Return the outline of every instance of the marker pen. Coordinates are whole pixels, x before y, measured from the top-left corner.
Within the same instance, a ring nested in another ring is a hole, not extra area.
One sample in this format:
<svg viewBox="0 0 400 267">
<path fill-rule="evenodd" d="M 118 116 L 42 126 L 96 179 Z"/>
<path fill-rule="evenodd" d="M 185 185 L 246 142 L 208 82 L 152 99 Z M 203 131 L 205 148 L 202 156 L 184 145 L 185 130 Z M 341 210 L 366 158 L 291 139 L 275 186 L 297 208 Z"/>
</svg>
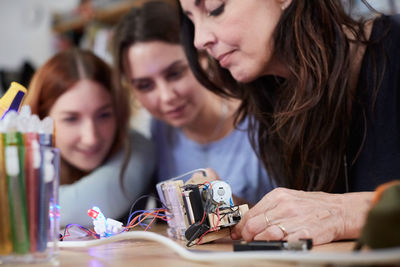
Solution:
<svg viewBox="0 0 400 267">
<path fill-rule="evenodd" d="M 4 120 L 5 121 L 6 133 L 3 133 L 5 150 L 5 165 L 7 177 L 8 187 L 9 206 L 10 210 L 12 239 L 13 243 L 13 252 L 20 254 L 24 254 L 29 252 L 29 236 L 27 220 L 26 203 L 25 194 L 24 159 L 24 151 L 23 142 L 21 134 L 16 131 L 16 120 L 17 114 L 13 111 L 9 111 Z"/>
<path fill-rule="evenodd" d="M 11 254 L 13 249 L 11 227 L 10 222 L 11 218 L 10 213 L 10 207 L 8 189 L 7 174 L 5 168 L 4 146 L 3 141 L 4 125 L 3 121 L 0 121 L 1 125 L 0 136 L 0 230 L 0 255 L 6 255 Z M 10 110 L 18 111 L 21 102 L 27 91 L 26 88 L 16 82 L 12 82 L 10 87 L 5 94 L 1 97 L 0 102 L 0 117 L 4 118 L 5 114 Z"/>
<path fill-rule="evenodd" d="M 24 138 L 25 148 L 25 173 L 26 189 L 26 193 L 28 216 L 29 227 L 30 247 L 31 254 L 37 250 L 37 238 L 38 230 L 37 226 L 38 222 L 38 182 L 40 162 L 41 158 L 40 157 L 39 138 L 38 131 L 40 120 L 37 115 L 32 115 L 34 116 L 29 116 L 25 127 L 27 126 L 26 132 L 23 134 Z M 22 119 L 19 121 L 24 122 Z"/>
<path fill-rule="evenodd" d="M 12 245 L 11 234 L 10 219 L 9 206 L 7 186 L 7 181 L 4 163 L 5 158 L 4 157 L 4 152 L 3 139 L 2 134 L 3 130 L 1 130 L 0 137 L 0 230 L 1 228 L 0 235 L 0 255 L 7 255 L 12 253 Z"/>
<path fill-rule="evenodd" d="M 16 82 L 12 82 L 9 88 L 6 92 L 0 99 L 0 117 L 3 119 L 7 112 L 11 110 L 18 111 L 23 99 L 27 91 L 25 87 L 20 84 Z"/>
<path fill-rule="evenodd" d="M 39 131 L 39 140 L 41 159 L 39 171 L 38 188 L 39 197 L 38 200 L 38 227 L 37 246 L 37 250 L 43 252 L 47 247 L 48 236 L 47 233 L 50 226 L 49 210 L 55 208 L 50 205 L 54 196 L 51 182 L 54 180 L 56 172 L 53 162 L 54 160 L 52 136 L 53 130 L 54 128 L 52 118 L 47 117 L 40 122 Z"/>
</svg>

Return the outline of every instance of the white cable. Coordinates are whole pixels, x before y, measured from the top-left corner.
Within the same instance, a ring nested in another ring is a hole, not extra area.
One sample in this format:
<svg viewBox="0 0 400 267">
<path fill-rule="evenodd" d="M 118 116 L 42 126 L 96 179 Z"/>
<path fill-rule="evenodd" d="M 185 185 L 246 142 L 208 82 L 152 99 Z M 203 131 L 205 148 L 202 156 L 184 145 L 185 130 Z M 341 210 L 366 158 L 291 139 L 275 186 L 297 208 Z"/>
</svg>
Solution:
<svg viewBox="0 0 400 267">
<path fill-rule="evenodd" d="M 169 179 L 165 181 L 171 181 L 179 179 L 184 177 L 190 174 L 192 174 L 198 172 L 202 172 L 205 177 L 206 175 L 206 169 L 202 168 L 198 168 L 200 169 L 195 169 L 180 175 Z"/>
<path fill-rule="evenodd" d="M 263 251 L 229 252 L 210 252 L 206 251 L 198 252 L 194 252 L 187 249 L 170 239 L 162 235 L 151 232 L 139 231 L 127 232 L 110 237 L 96 240 L 84 241 L 63 241 L 58 243 L 60 248 L 83 247 L 89 247 L 96 246 L 123 240 L 136 239 L 154 241 L 162 244 L 171 249 L 181 257 L 188 260 L 199 262 L 219 262 L 253 260 L 284 261 L 287 262 L 300 262 L 332 264 L 377 264 L 400 263 L 400 247 L 391 249 L 387 249 L 357 252 L 315 252 L 293 251 Z"/>
</svg>

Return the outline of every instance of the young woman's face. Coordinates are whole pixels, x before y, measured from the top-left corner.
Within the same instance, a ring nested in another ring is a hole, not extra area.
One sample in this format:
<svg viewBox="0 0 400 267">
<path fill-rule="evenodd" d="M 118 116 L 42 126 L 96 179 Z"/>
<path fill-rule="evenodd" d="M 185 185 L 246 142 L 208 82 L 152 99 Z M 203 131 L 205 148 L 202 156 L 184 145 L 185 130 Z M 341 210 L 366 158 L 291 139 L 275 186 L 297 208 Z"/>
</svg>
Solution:
<svg viewBox="0 0 400 267">
<path fill-rule="evenodd" d="M 175 127 L 184 127 L 189 125 L 194 122 L 205 106 L 206 102 L 206 98 L 210 93 L 203 87 L 199 83 L 189 68 L 188 63 L 181 45 L 168 43 L 159 41 L 153 41 L 149 42 L 140 42 L 133 45 L 128 49 L 125 58 L 125 73 L 133 88 L 134 94 L 141 104 L 156 118 L 162 120 Z"/>
<path fill-rule="evenodd" d="M 110 93 L 100 84 L 91 80 L 85 79 L 78 82 L 58 98 L 50 111 L 49 116 L 54 119 L 56 130 L 56 145 L 60 150 L 61 155 L 63 159 L 75 167 L 83 171 L 91 171 L 101 164 L 110 150 L 115 138 L 116 130 L 116 119 Z"/>
<path fill-rule="evenodd" d="M 243 82 L 249 82 L 264 74 L 274 73 L 274 64 L 272 63 L 273 49 L 273 33 L 280 18 L 283 10 L 290 2 L 290 0 L 180 0 L 183 11 L 193 23 L 195 27 L 194 45 L 200 50 L 205 50 L 218 61 L 221 67 L 228 69 L 233 77 L 238 81 Z"/>
</svg>

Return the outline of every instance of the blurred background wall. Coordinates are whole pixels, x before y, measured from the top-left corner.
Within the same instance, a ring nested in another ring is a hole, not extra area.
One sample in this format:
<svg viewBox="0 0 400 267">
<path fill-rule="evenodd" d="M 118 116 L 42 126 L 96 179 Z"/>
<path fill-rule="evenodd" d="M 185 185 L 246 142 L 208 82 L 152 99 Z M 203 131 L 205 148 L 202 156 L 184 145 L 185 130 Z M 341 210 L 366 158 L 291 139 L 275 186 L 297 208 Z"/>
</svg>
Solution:
<svg viewBox="0 0 400 267">
<path fill-rule="evenodd" d="M 111 38 L 113 26 L 134 6 L 142 4 L 145 0 L 22 0 L 0 0 L 0 97 L 12 81 L 17 81 L 24 85 L 28 86 L 31 77 L 36 69 L 55 53 L 73 46 L 89 49 L 108 62 L 112 62 L 109 42 Z M 400 0 L 368 0 L 372 7 L 381 12 L 388 14 L 400 13 Z M 343 0 L 349 13 L 355 17 L 372 15 L 370 11 L 360 0 Z M 173 2 L 176 0 L 164 0 Z"/>
<path fill-rule="evenodd" d="M 12 73 L 21 71 L 28 63 L 34 70 L 56 52 L 72 45 L 76 45 L 93 50 L 109 63 L 111 59 L 108 50 L 109 31 L 113 24 L 117 23 L 119 18 L 137 3 L 140 4 L 144 0 L 64 0 L 60 1 L 48 0 L 0 0 L 0 72 Z M 400 0 L 369 0 L 368 2 L 376 9 L 387 14 L 400 13 Z M 371 12 L 363 5 L 361 0 L 344 0 L 354 16 L 367 15 Z M 0 90 L 5 90 L 1 86 Z"/>
</svg>

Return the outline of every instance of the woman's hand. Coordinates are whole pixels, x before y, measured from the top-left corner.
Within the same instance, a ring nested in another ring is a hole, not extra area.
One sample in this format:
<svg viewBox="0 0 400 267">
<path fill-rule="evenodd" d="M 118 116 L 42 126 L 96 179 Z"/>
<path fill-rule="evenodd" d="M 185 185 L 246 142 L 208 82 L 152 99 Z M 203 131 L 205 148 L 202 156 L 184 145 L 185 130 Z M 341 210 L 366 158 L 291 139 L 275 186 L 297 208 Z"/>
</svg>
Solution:
<svg viewBox="0 0 400 267">
<path fill-rule="evenodd" d="M 332 194 L 321 192 L 307 192 L 287 189 L 285 188 L 278 188 L 265 195 L 253 208 L 248 211 L 239 223 L 233 228 L 232 235 L 232 239 L 237 239 L 242 238 L 247 241 L 256 240 L 297 240 L 300 238 L 312 238 L 315 245 L 331 242 L 335 240 L 353 238 L 357 238 L 364 223 L 366 214 L 370 208 L 373 192 L 352 193 L 342 194 Z"/>
</svg>

